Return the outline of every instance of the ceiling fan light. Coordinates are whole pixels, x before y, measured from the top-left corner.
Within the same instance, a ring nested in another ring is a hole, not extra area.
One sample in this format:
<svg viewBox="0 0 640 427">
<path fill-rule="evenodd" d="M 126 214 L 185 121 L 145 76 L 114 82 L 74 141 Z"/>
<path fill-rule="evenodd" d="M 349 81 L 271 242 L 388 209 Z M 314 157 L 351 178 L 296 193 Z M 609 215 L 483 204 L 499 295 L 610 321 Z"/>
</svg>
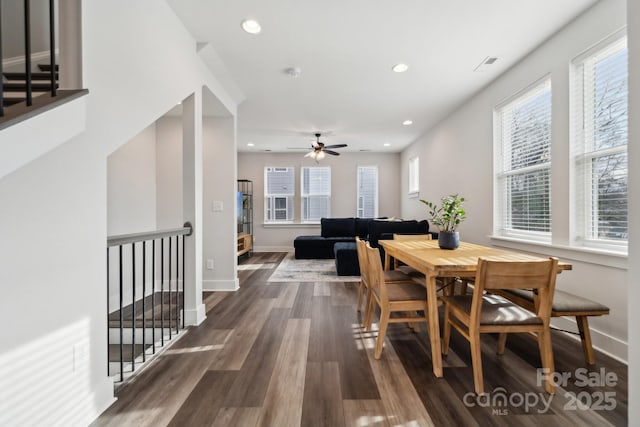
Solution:
<svg viewBox="0 0 640 427">
<path fill-rule="evenodd" d="M 246 18 L 246 19 L 242 21 L 241 25 L 243 30 L 248 33 L 251 34 L 259 34 L 261 31 L 261 26 L 257 20 L 252 18 Z"/>
<path fill-rule="evenodd" d="M 324 159 L 325 155 L 325 153 L 324 151 L 320 151 L 316 153 L 316 157 L 315 158 L 316 160 L 320 160 Z"/>
<path fill-rule="evenodd" d="M 407 71 L 409 67 L 407 64 L 403 63 L 398 63 L 392 67 L 392 70 L 397 73 L 402 73 Z"/>
</svg>

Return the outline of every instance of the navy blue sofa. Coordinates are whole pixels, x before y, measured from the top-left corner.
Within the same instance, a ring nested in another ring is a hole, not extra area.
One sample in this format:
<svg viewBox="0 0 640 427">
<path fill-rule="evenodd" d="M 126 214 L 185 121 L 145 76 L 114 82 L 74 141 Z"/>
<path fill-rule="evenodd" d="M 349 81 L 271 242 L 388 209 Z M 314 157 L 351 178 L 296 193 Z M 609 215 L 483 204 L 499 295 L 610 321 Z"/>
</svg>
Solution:
<svg viewBox="0 0 640 427">
<path fill-rule="evenodd" d="M 343 218 L 321 218 L 321 232 L 319 236 L 299 236 L 294 239 L 295 259 L 334 259 L 334 245 L 339 242 L 355 242 L 355 236 L 368 240 L 372 247 L 379 247 L 378 240 L 392 239 L 394 233 L 403 234 L 425 234 L 429 232 L 429 225 L 426 220 L 420 221 L 413 220 L 399 221 L 383 219 Z M 382 257 L 384 255 L 383 249 L 380 248 Z"/>
</svg>

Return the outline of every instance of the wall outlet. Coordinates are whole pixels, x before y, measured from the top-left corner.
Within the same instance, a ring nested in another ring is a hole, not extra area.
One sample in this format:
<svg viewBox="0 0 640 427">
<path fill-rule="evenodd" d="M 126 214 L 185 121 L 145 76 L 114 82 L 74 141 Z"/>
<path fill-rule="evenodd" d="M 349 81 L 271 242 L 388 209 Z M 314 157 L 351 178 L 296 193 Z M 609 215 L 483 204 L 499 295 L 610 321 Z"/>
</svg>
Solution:
<svg viewBox="0 0 640 427">
<path fill-rule="evenodd" d="M 209 270 L 213 270 L 214 268 L 214 260 L 212 259 L 207 259 L 206 262 L 206 268 Z"/>
</svg>

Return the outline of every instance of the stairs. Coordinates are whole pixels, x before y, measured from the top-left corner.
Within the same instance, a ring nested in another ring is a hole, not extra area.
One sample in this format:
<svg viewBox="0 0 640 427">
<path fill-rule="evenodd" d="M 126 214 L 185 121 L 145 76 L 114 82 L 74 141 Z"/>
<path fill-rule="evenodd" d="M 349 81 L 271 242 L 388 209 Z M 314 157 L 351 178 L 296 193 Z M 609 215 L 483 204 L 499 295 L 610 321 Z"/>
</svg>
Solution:
<svg viewBox="0 0 640 427">
<path fill-rule="evenodd" d="M 26 72 L 5 72 L 3 75 L 3 103 L 4 107 L 10 107 L 14 105 L 22 103 L 26 101 Z M 32 72 L 31 76 L 32 84 L 32 98 L 51 92 L 51 73 L 50 75 L 51 66 L 46 64 L 38 64 L 39 72 Z M 58 67 L 56 64 L 56 89 L 58 78 Z"/>
</svg>

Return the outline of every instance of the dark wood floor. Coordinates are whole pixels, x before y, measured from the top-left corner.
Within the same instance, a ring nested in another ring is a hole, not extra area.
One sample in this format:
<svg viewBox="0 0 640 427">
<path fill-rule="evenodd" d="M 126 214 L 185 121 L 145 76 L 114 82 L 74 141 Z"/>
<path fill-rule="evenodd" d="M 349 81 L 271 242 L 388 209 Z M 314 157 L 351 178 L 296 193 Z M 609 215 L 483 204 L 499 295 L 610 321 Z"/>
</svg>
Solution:
<svg viewBox="0 0 640 427">
<path fill-rule="evenodd" d="M 473 393 L 473 381 L 468 343 L 454 332 L 450 354 L 444 359 L 444 378 L 436 379 L 432 373 L 429 344 L 425 329 L 415 334 L 404 324 L 390 325 L 382 358 L 375 361 L 373 354 L 376 332 L 363 332 L 356 309 L 357 283 L 279 283 L 266 281 L 285 253 L 257 253 L 241 262 L 247 267 L 240 272 L 240 290 L 234 293 L 206 293 L 207 319 L 201 326 L 192 329 L 131 381 L 117 389 L 118 400 L 95 422 L 95 426 L 390 426 L 572 426 L 627 425 L 627 367 L 598 352 L 595 367 L 585 366 L 579 343 L 557 332 L 553 336 L 556 370 L 573 375 L 546 406 L 550 397 L 536 381 L 536 368 L 540 366 L 537 344 L 527 336 L 510 335 L 504 356 L 495 356 L 495 337 L 487 336 L 483 343 L 485 389 L 490 392 L 491 400 L 476 402 Z M 592 384 L 584 385 L 579 381 L 587 373 L 592 379 L 604 372 L 609 375 L 609 385 Z M 579 404 L 576 397 L 588 405 Z"/>
</svg>

